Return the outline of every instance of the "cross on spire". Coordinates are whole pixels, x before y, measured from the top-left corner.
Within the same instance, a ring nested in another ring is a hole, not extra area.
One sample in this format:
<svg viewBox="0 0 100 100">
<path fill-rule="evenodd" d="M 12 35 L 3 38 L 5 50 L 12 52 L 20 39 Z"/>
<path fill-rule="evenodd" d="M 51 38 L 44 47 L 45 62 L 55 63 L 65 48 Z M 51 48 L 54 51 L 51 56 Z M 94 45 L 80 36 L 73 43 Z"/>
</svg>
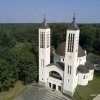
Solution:
<svg viewBox="0 0 100 100">
<path fill-rule="evenodd" d="M 45 17 L 45 13 L 44 16 L 44 21 L 46 18 Z"/>
<path fill-rule="evenodd" d="M 75 14 L 76 16 L 75 12 L 74 15 L 73 19 L 75 20 Z"/>
</svg>

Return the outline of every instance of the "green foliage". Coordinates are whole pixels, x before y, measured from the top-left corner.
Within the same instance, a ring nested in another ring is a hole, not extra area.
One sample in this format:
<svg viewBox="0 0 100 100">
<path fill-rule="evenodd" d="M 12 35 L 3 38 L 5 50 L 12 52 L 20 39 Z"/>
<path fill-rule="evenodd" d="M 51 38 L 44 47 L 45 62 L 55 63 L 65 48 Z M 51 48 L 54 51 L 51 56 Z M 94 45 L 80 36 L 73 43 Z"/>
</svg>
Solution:
<svg viewBox="0 0 100 100">
<path fill-rule="evenodd" d="M 100 53 L 100 28 L 98 29 L 97 29 L 95 42 L 94 43 L 94 49 Z"/>
<path fill-rule="evenodd" d="M 31 51 L 30 53 L 31 49 L 31 45 L 30 44 L 26 42 L 27 43 L 24 43 L 21 47 L 20 45 L 18 49 L 18 45 L 16 50 L 16 47 L 13 49 L 17 57 L 18 62 L 17 66 L 19 70 L 19 79 L 23 81 L 25 85 L 26 84 L 29 83 L 36 79 L 37 75 L 37 72 L 36 61 L 35 57 Z"/>
<path fill-rule="evenodd" d="M 36 65 L 35 58 L 32 53 L 26 52 L 20 53 L 21 55 L 19 61 L 19 70 L 20 68 L 19 76 L 21 80 L 24 80 L 22 81 L 26 84 L 31 82 L 36 79 L 37 75 L 37 69 Z"/>
<path fill-rule="evenodd" d="M 50 55 L 52 58 L 54 49 L 52 46 L 50 49 Z"/>
<path fill-rule="evenodd" d="M 33 34 L 28 32 L 28 29 L 28 27 L 27 30 L 23 26 L 18 29 L 15 28 L 18 28 L 17 25 L 6 25 L 2 24 L 4 25 L 0 25 L 0 91 L 4 91 L 9 89 L 9 88 L 14 86 L 14 84 L 18 79 L 22 80 L 24 84 L 31 82 L 36 79 L 37 75 L 37 65 L 36 58 L 38 59 L 36 55 L 37 55 L 37 51 L 33 48 L 31 43 L 27 43 L 30 42 L 31 42 L 34 36 L 33 35 Z M 33 30 L 30 29 L 32 33 L 32 30 L 36 31 L 37 30 L 31 29 Z M 24 33 L 27 32 L 27 33 L 26 37 L 25 35 L 26 33 Z M 37 41 L 36 37 L 34 40 Z M 19 43 L 21 42 L 26 42 L 24 43 Z M 23 39 L 23 36 L 25 36 L 25 37 Z M 17 43 L 16 45 L 16 41 L 17 39 Z M 22 32 L 23 34 L 19 33 Z M 18 33 L 18 34 L 16 33 L 17 31 Z M 19 37 L 19 38 L 17 37 L 18 35 Z"/>
<path fill-rule="evenodd" d="M 95 41 L 95 37 L 96 29 L 94 27 L 90 26 L 89 26 L 85 25 L 87 26 L 82 26 L 81 28 L 80 41 L 80 45 L 89 52 L 91 52 L 95 49 L 94 48 L 93 46 Z"/>
<path fill-rule="evenodd" d="M 61 24 L 50 24 L 51 30 L 51 45 L 55 47 L 53 48 L 57 48 L 60 43 L 65 41 L 66 39 L 66 32 L 68 25 L 63 23 Z"/>
<path fill-rule="evenodd" d="M 38 44 L 38 30 L 39 24 L 0 24 L 0 33 L 6 33 L 7 35 L 8 36 L 13 37 L 13 41 L 16 40 L 17 40 L 18 43 L 23 43 L 26 38 L 29 43 L 32 43 L 33 39 L 34 41 L 35 42 L 37 46 Z M 99 43 L 100 41 L 100 24 L 80 24 L 78 25 L 80 29 L 80 45 L 89 52 L 97 51 L 100 52 L 100 47 L 99 49 L 100 45 Z M 62 23 L 53 23 L 49 24 L 51 28 L 51 45 L 56 49 L 60 43 L 65 41 L 66 39 L 66 31 L 69 25 L 70 24 Z M 8 45 L 13 43 L 7 42 L 7 46 Z M 1 34 L 0 37 L 1 39 Z M 8 38 L 7 40 L 9 40 Z M 5 42 L 5 39 L 4 40 Z"/>
<path fill-rule="evenodd" d="M 44 88 L 45 86 L 42 84 L 38 84 L 38 87 Z"/>
<path fill-rule="evenodd" d="M 0 47 L 9 47 L 10 48 L 14 47 L 15 43 L 16 45 L 16 40 L 15 39 L 11 34 L 5 33 L 0 33 Z"/>
<path fill-rule="evenodd" d="M 4 91 L 9 89 L 9 87 L 13 86 L 13 85 L 15 81 L 14 77 L 12 76 L 14 75 L 13 72 L 14 71 L 11 71 L 10 67 L 6 61 L 4 60 L 0 60 L 0 91 Z"/>
<path fill-rule="evenodd" d="M 38 44 L 33 40 L 31 44 L 31 51 L 34 55 L 35 57 L 36 65 L 38 65 L 38 45 L 37 47 Z"/>
<path fill-rule="evenodd" d="M 10 49 L 7 47 L 3 48 L 0 48 L 0 56 L 1 54 L 0 59 L 0 91 L 4 91 L 9 89 L 9 87 L 13 86 L 16 80 L 15 75 L 16 77 L 16 70 L 15 69 L 17 64 L 16 63 L 16 59 L 15 61 L 16 58 L 11 50 L 12 49 Z"/>
<path fill-rule="evenodd" d="M 96 59 L 100 60 L 100 55 L 95 54 L 93 53 L 89 53 L 88 56 L 89 57 L 93 59 L 95 59 L 98 60 Z"/>
<path fill-rule="evenodd" d="M 0 93 L 0 100 L 16 100 L 16 96 L 18 95 L 27 88 L 27 86 L 22 84 L 22 82 L 21 81 L 17 81 L 15 84 L 15 87 L 11 88 L 7 91 L 3 92 Z"/>
</svg>

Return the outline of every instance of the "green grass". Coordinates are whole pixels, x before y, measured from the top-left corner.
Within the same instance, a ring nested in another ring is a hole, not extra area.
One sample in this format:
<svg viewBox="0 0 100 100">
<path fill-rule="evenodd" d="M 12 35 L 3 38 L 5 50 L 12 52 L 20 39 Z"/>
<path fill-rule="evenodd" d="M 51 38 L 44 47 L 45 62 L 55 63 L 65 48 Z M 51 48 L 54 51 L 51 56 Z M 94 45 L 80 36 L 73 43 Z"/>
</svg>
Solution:
<svg viewBox="0 0 100 100">
<path fill-rule="evenodd" d="M 93 95 L 97 94 L 95 95 L 100 94 L 100 71 L 95 71 L 94 77 L 92 81 L 89 81 L 88 85 L 84 86 L 82 86 L 78 85 L 74 94 L 74 100 L 91 100 L 96 96 L 90 96 L 91 94 L 95 94 Z"/>
<path fill-rule="evenodd" d="M 100 55 L 95 54 L 93 53 L 89 53 L 88 56 L 93 59 L 97 59 L 100 60 Z"/>
<path fill-rule="evenodd" d="M 45 86 L 42 84 L 38 84 L 38 87 L 44 88 Z"/>
<path fill-rule="evenodd" d="M 16 96 L 27 88 L 28 87 L 24 85 L 20 82 L 22 81 L 17 81 L 14 88 L 10 88 L 8 91 L 0 93 L 0 100 L 9 100 L 13 100 Z M 3 98 L 4 99 L 2 99 L 2 98 Z"/>
</svg>

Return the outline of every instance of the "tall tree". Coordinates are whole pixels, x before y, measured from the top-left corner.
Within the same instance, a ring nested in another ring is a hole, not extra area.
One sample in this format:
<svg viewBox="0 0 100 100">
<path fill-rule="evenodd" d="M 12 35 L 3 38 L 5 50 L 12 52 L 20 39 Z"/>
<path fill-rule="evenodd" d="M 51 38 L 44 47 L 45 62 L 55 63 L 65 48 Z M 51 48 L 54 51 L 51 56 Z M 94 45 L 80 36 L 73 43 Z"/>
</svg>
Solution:
<svg viewBox="0 0 100 100">
<path fill-rule="evenodd" d="M 17 50 L 16 48 L 13 49 L 18 59 L 18 63 L 17 66 L 19 69 L 19 79 L 21 80 L 26 84 L 31 82 L 36 79 L 37 75 L 37 72 L 36 59 L 32 52 L 31 51 L 30 45 L 31 47 L 30 43 L 24 43 L 24 44 L 18 47 L 17 46 Z"/>
</svg>

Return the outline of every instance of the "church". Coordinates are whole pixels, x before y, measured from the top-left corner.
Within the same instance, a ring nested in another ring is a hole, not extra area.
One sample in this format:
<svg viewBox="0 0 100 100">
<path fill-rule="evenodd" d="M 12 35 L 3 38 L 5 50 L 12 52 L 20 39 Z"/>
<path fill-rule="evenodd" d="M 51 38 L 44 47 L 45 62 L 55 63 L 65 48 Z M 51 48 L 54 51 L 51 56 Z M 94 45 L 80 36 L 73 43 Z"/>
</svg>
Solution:
<svg viewBox="0 0 100 100">
<path fill-rule="evenodd" d="M 75 87 L 76 89 L 77 85 L 81 85 L 84 86 L 88 84 L 88 81 L 91 81 L 93 78 L 94 73 L 94 69 L 92 63 L 88 60 L 86 58 L 87 54 L 86 50 L 83 50 L 81 46 L 79 44 L 79 38 L 80 30 L 75 20 L 75 14 L 72 21 L 72 22 L 69 26 L 65 31 L 66 31 L 66 41 L 62 43 L 58 46 L 56 50 L 53 51 L 54 56 L 53 57 L 53 63 L 50 63 L 50 46 L 51 30 L 49 26 L 46 21 L 46 20 L 45 16 L 44 19 L 42 23 L 39 28 L 39 83 L 44 85 L 52 89 L 53 90 L 61 91 L 63 93 L 68 94 L 72 97 L 75 91 Z"/>
</svg>

